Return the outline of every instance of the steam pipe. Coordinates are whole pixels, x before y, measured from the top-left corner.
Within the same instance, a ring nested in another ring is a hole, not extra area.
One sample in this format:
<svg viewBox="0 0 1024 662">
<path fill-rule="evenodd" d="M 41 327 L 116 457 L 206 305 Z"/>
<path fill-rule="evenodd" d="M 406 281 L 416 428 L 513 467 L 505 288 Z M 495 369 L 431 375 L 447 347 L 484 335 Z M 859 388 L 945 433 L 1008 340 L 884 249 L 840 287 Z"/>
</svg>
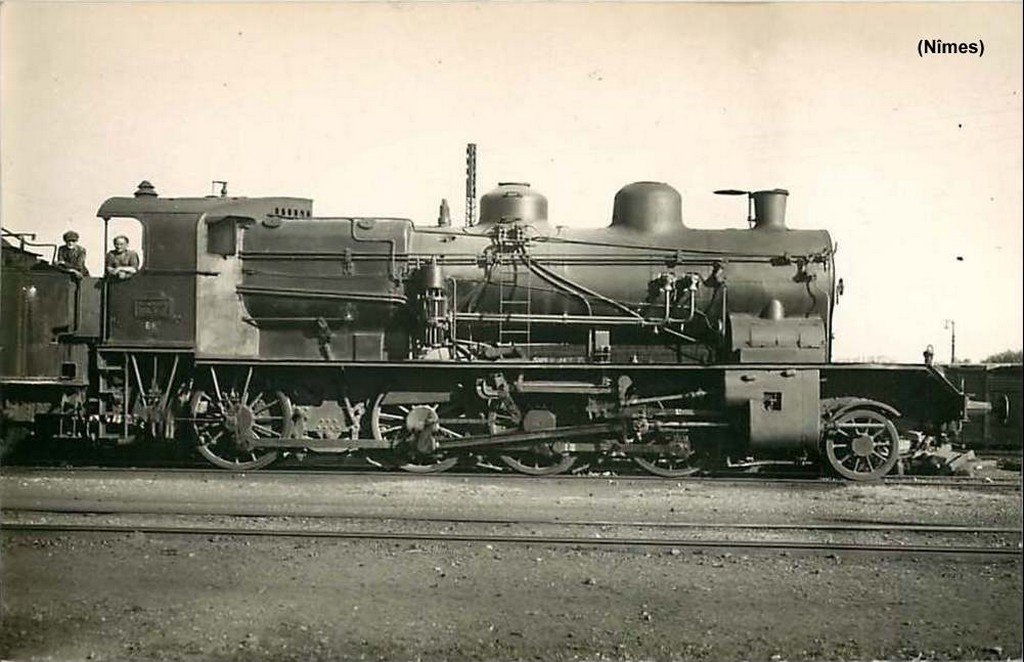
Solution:
<svg viewBox="0 0 1024 662">
<path fill-rule="evenodd" d="M 588 315 L 592 315 L 593 311 L 592 307 L 588 299 L 578 292 L 573 291 L 564 284 L 560 283 L 551 276 L 547 271 L 542 269 L 531 259 L 527 257 L 526 262 L 529 269 L 539 277 L 559 290 L 577 298 L 581 301 L 586 309 Z"/>
<path fill-rule="evenodd" d="M 590 296 L 594 297 L 617 308 L 638 319 L 643 319 L 643 316 L 619 302 L 609 298 L 585 287 L 538 264 L 537 268 L 545 271 L 552 277 L 562 282 L 565 286 L 574 288 L 578 291 Z M 528 260 L 533 261 L 532 258 L 527 257 Z"/>
</svg>

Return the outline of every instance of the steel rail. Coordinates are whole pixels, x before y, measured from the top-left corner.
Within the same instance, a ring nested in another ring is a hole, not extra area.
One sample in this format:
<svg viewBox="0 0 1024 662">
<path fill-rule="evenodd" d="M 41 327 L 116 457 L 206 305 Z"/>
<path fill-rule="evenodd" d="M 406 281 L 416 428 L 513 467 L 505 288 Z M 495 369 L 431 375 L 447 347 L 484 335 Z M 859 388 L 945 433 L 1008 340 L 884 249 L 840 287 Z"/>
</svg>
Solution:
<svg viewBox="0 0 1024 662">
<path fill-rule="evenodd" d="M 42 533 L 96 533 L 164 535 L 218 536 L 352 540 L 439 542 L 564 545 L 604 547 L 630 547 L 744 549 L 866 552 L 888 554 L 930 554 L 1004 556 L 1021 557 L 1021 548 L 966 546 L 861 544 L 855 543 L 826 543 L 795 541 L 747 541 L 637 538 L 602 538 L 562 536 L 478 535 L 443 533 L 402 533 L 382 531 L 317 531 L 290 529 L 273 529 L 165 526 L 38 524 L 1 522 L 0 529 L 5 532 Z"/>
<path fill-rule="evenodd" d="M 1017 527 L 982 527 L 962 525 L 922 524 L 899 522 L 773 523 L 742 523 L 640 521 L 632 520 L 588 520 L 545 518 L 500 518 L 476 517 L 421 516 L 335 512 L 304 512 L 300 510 L 271 511 L 257 506 L 242 508 L 217 504 L 202 504 L 216 507 L 205 508 L 200 512 L 183 512 L 179 504 L 154 502 L 146 505 L 132 504 L 127 506 L 76 504 L 58 507 L 40 505 L 36 502 L 30 505 L 4 506 L 1 512 L 14 513 L 88 515 L 185 515 L 227 517 L 304 518 L 318 520 L 389 521 L 415 524 L 546 525 L 580 527 L 609 527 L 698 530 L 714 529 L 756 531 L 821 531 L 844 532 L 995 534 L 1023 534 L 1024 529 Z"/>
<path fill-rule="evenodd" d="M 405 480 L 487 479 L 536 481 L 595 480 L 696 483 L 727 485 L 795 485 L 809 487 L 817 486 L 829 488 L 883 486 L 974 488 L 997 490 L 1020 491 L 1024 485 L 1017 479 L 981 479 L 957 476 L 888 476 L 872 481 L 853 481 L 816 475 L 804 477 L 766 477 L 754 475 L 737 475 L 726 470 L 721 473 L 705 476 L 689 476 L 669 478 L 641 473 L 596 474 L 570 473 L 551 476 L 534 476 L 511 472 L 478 471 L 474 472 L 450 471 L 431 474 L 418 474 L 396 471 L 368 470 L 341 466 L 329 468 L 317 467 L 271 467 L 258 470 L 237 472 L 211 467 L 199 462 L 192 466 L 151 466 L 139 464 L 128 466 L 8 465 L 0 468 L 0 477 L 49 472 L 72 474 L 123 472 L 127 474 L 196 474 L 228 477 L 243 476 L 250 478 L 255 476 L 276 477 L 297 476 L 372 477 Z"/>
</svg>

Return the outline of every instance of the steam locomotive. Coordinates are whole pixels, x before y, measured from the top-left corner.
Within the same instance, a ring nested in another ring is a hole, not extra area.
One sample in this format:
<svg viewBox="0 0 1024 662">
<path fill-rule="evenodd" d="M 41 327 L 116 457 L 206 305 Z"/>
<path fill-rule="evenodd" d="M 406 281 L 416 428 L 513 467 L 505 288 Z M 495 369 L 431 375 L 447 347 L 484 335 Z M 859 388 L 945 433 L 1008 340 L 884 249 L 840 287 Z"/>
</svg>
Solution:
<svg viewBox="0 0 1024 662">
<path fill-rule="evenodd" d="M 952 434 L 965 414 L 965 395 L 936 366 L 832 363 L 832 319 L 838 291 L 829 232 L 788 229 L 785 190 L 719 192 L 747 197 L 749 228 L 697 230 L 683 224 L 680 193 L 664 183 L 635 182 L 616 192 L 608 228 L 571 230 L 548 220 L 546 199 L 526 183 L 502 183 L 477 201 L 472 178 L 465 226 L 453 227 L 445 202 L 436 225 L 422 228 L 403 218 L 315 217 L 309 198 L 161 197 L 147 181 L 130 197 L 110 197 L 97 211 L 107 234 L 111 219 L 135 218 L 141 227 L 145 262 L 134 278 L 76 280 L 42 259 L 25 236 L 12 234 L 4 241 L 0 380 L 5 440 L 29 435 L 117 444 L 154 440 L 190 444 L 214 466 L 238 470 L 260 469 L 285 454 L 329 453 L 359 455 L 375 465 L 432 473 L 465 463 L 499 466 L 534 475 L 557 474 L 585 464 L 631 462 L 660 477 L 686 476 L 718 464 L 782 459 L 817 462 L 849 480 L 877 479 L 894 469 L 903 437 Z"/>
</svg>

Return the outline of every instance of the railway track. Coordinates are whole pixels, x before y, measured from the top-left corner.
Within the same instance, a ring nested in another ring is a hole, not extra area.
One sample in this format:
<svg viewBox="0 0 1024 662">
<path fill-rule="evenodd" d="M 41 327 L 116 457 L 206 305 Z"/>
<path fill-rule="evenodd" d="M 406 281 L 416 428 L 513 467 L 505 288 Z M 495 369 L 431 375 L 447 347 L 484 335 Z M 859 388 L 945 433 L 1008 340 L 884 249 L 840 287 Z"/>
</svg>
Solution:
<svg viewBox="0 0 1024 662">
<path fill-rule="evenodd" d="M 682 549 L 714 549 L 837 552 L 860 552 L 876 554 L 913 555 L 939 554 L 961 556 L 1022 557 L 1020 548 L 954 545 L 900 545 L 833 542 L 717 540 L 678 538 L 613 537 L 474 534 L 372 531 L 334 531 L 275 528 L 135 525 L 3 522 L 0 526 L 6 533 L 85 534 L 96 533 L 183 536 L 216 536 L 258 538 L 283 538 L 381 541 L 549 545 L 591 547 L 640 547 Z"/>
<path fill-rule="evenodd" d="M 5 504 L 2 512 L 44 515 L 184 515 L 191 516 L 202 515 L 244 518 L 300 518 L 316 520 L 341 520 L 367 522 L 398 522 L 412 524 L 443 524 L 511 526 L 610 527 L 674 530 L 736 530 L 766 532 L 787 531 L 919 533 L 992 534 L 1024 534 L 1024 530 L 1019 527 L 984 527 L 944 524 L 922 524 L 903 522 L 755 523 L 737 523 L 599 519 L 587 520 L 555 517 L 511 518 L 428 516 L 370 515 L 342 511 L 324 512 L 268 510 L 260 507 L 245 508 L 232 505 L 221 507 L 211 504 L 204 504 L 201 510 L 188 511 L 179 504 L 167 503 L 130 504 L 126 505 L 78 503 L 41 507 L 29 503 L 21 504 L 15 502 L 13 506 Z"/>
<path fill-rule="evenodd" d="M 516 473 L 448 472 L 433 474 L 415 474 L 396 472 L 383 473 L 379 470 L 327 469 L 321 467 L 264 469 L 257 472 L 233 472 L 201 466 L 194 467 L 104 466 L 6 466 L 1 473 L 13 476 L 59 472 L 66 475 L 113 474 L 154 475 L 191 475 L 229 479 L 236 476 L 255 477 L 369 477 L 419 481 L 461 479 L 468 480 L 565 481 L 616 480 L 646 482 L 697 484 L 703 483 L 757 485 L 789 485 L 833 487 L 868 485 L 936 486 L 1002 491 L 1021 491 L 1022 483 L 1019 478 L 976 478 L 956 476 L 889 476 L 878 481 L 854 483 L 843 479 L 813 475 L 802 477 L 724 473 L 716 475 L 680 477 L 671 479 L 644 474 L 615 474 L 608 472 L 581 473 L 539 477 Z"/>
</svg>

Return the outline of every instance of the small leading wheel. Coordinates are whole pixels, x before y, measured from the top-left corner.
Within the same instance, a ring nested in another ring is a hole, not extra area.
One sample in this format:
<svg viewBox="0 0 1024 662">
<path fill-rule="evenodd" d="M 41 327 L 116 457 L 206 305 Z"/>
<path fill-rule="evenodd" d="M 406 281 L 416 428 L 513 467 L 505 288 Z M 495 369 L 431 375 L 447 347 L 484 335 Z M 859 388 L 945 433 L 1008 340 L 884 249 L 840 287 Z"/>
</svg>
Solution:
<svg viewBox="0 0 1024 662">
<path fill-rule="evenodd" d="M 899 449 L 899 435 L 895 426 L 887 417 L 876 411 L 868 409 L 854 409 L 841 415 L 833 421 L 825 436 L 824 450 L 830 466 L 840 475 L 851 480 L 876 480 L 888 474 L 897 462 Z"/>
<path fill-rule="evenodd" d="M 265 467 L 277 459 L 279 454 L 276 450 L 260 450 L 259 439 L 276 439 L 285 438 L 289 431 L 292 413 L 290 401 L 283 393 L 249 392 L 247 388 L 240 394 L 235 389 L 225 392 L 215 386 L 212 395 L 199 389 L 193 393 L 190 403 L 195 432 L 199 441 L 198 450 L 204 458 L 217 467 L 233 470 L 248 471 Z"/>
<path fill-rule="evenodd" d="M 370 427 L 374 439 L 388 442 L 392 448 L 415 447 L 415 435 L 409 428 L 409 423 L 425 419 L 436 425 L 434 434 L 437 439 L 454 439 L 478 434 L 484 430 L 482 419 L 475 419 L 466 415 L 464 409 L 454 402 L 431 403 L 386 403 L 388 393 L 381 393 L 376 398 L 370 413 Z M 460 459 L 456 456 L 447 456 L 442 453 L 414 453 L 414 459 L 399 465 L 402 470 L 415 473 L 439 473 L 453 468 Z"/>
</svg>

